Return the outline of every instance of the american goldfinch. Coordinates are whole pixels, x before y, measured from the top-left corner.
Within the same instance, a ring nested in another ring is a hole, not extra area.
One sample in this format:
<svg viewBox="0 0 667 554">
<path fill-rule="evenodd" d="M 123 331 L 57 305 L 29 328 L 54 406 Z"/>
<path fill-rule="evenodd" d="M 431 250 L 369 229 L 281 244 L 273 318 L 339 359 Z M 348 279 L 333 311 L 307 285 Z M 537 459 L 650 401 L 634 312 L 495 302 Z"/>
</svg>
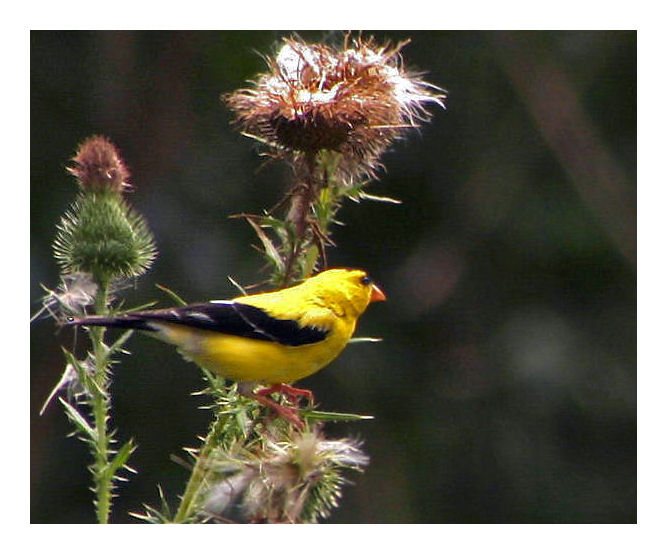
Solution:
<svg viewBox="0 0 667 554">
<path fill-rule="evenodd" d="M 365 271 L 352 269 L 332 269 L 322 272 L 295 286 L 270 292 L 238 297 L 231 300 L 218 300 L 168 309 L 132 312 L 117 316 L 94 316 L 77 319 L 71 318 L 67 323 L 71 325 L 100 326 L 140 330 L 175 346 L 184 357 L 221 376 L 242 383 L 242 391 L 270 406 L 295 423 L 296 419 L 265 397 L 272 392 L 282 392 L 293 398 L 299 395 L 313 396 L 309 392 L 286 385 L 321 370 L 339 355 L 354 333 L 358 319 L 371 302 L 385 300 L 385 295 L 372 281 Z M 268 383 L 268 388 L 253 395 L 247 384 Z"/>
</svg>

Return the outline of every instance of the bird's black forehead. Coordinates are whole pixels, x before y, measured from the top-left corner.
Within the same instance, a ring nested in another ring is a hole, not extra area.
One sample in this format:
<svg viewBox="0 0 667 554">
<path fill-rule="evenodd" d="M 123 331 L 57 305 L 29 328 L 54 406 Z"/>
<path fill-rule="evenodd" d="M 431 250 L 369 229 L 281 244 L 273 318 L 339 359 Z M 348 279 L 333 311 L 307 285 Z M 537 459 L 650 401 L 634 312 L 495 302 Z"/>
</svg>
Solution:
<svg viewBox="0 0 667 554">
<path fill-rule="evenodd" d="M 332 271 L 339 270 L 348 272 L 352 277 L 352 274 L 356 274 L 358 276 L 362 279 L 368 279 L 372 280 L 368 272 L 364 270 L 359 268 L 349 267 L 345 267 L 341 267 L 331 268 L 320 273 L 324 273 L 326 271 Z"/>
<path fill-rule="evenodd" d="M 326 271 L 335 270 L 337 269 L 347 271 L 349 272 L 368 273 L 364 270 L 359 268 L 343 266 L 343 267 L 330 268 L 329 270 L 324 270 Z"/>
</svg>

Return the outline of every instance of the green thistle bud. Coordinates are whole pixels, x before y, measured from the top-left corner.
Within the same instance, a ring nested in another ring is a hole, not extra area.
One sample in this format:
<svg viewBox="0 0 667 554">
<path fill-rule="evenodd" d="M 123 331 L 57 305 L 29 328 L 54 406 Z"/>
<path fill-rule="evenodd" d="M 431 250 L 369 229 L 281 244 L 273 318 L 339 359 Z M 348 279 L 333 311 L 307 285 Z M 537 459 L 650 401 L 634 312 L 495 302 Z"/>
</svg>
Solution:
<svg viewBox="0 0 667 554">
<path fill-rule="evenodd" d="M 146 272 L 157 254 L 152 235 L 141 215 L 134 211 L 121 195 L 129 186 L 126 181 L 129 174 L 115 148 L 108 140 L 101 137 L 91 137 L 82 144 L 73 160 L 77 166 L 67 170 L 76 176 L 82 192 L 61 220 L 54 244 L 55 255 L 64 273 L 83 272 L 91 273 L 97 282 L 105 283 L 114 278 L 138 276 Z"/>
</svg>

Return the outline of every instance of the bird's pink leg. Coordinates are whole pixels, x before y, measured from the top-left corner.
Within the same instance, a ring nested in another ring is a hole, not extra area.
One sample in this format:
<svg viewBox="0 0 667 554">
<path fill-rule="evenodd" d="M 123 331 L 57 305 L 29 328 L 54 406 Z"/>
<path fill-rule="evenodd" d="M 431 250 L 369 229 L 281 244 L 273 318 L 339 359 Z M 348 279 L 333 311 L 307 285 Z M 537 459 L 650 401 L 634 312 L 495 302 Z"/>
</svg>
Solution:
<svg viewBox="0 0 667 554">
<path fill-rule="evenodd" d="M 314 398 L 311 390 L 297 388 L 284 384 L 274 384 L 251 395 L 255 400 L 275 411 L 279 416 L 295 425 L 299 429 L 303 429 L 304 425 L 299 416 L 299 411 L 298 406 L 300 397 L 306 397 L 311 406 L 314 402 Z M 283 395 L 295 406 L 289 406 L 281 405 L 268 397 L 274 393 L 278 393 Z"/>
<path fill-rule="evenodd" d="M 272 384 L 270 387 L 257 391 L 256 395 L 267 396 L 276 392 L 285 395 L 292 403 L 298 404 L 299 397 L 307 397 L 309 404 L 313 404 L 314 400 L 313 394 L 310 390 L 298 388 L 285 384 Z"/>
<path fill-rule="evenodd" d="M 278 403 L 264 395 L 254 394 L 252 397 L 258 402 L 272 410 L 278 414 L 278 416 L 286 420 L 291 423 L 300 430 L 304 429 L 304 424 L 299 415 L 299 408 L 292 406 L 286 406 Z"/>
</svg>

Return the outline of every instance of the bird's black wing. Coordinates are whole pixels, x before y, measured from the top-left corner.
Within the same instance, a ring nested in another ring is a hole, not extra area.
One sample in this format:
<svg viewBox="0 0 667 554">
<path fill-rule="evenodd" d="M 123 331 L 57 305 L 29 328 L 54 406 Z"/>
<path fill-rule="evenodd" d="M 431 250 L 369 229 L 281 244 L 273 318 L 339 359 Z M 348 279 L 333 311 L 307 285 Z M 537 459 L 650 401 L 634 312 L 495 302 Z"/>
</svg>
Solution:
<svg viewBox="0 0 667 554">
<path fill-rule="evenodd" d="M 96 321 L 92 318 L 79 322 L 83 324 L 92 324 L 151 330 L 151 321 L 157 321 L 184 325 L 201 329 L 292 346 L 298 346 L 319 342 L 325 339 L 329 332 L 310 326 L 302 327 L 295 321 L 275 318 L 260 308 L 232 301 L 197 304 L 171 309 L 131 313 L 123 316 Z"/>
</svg>

